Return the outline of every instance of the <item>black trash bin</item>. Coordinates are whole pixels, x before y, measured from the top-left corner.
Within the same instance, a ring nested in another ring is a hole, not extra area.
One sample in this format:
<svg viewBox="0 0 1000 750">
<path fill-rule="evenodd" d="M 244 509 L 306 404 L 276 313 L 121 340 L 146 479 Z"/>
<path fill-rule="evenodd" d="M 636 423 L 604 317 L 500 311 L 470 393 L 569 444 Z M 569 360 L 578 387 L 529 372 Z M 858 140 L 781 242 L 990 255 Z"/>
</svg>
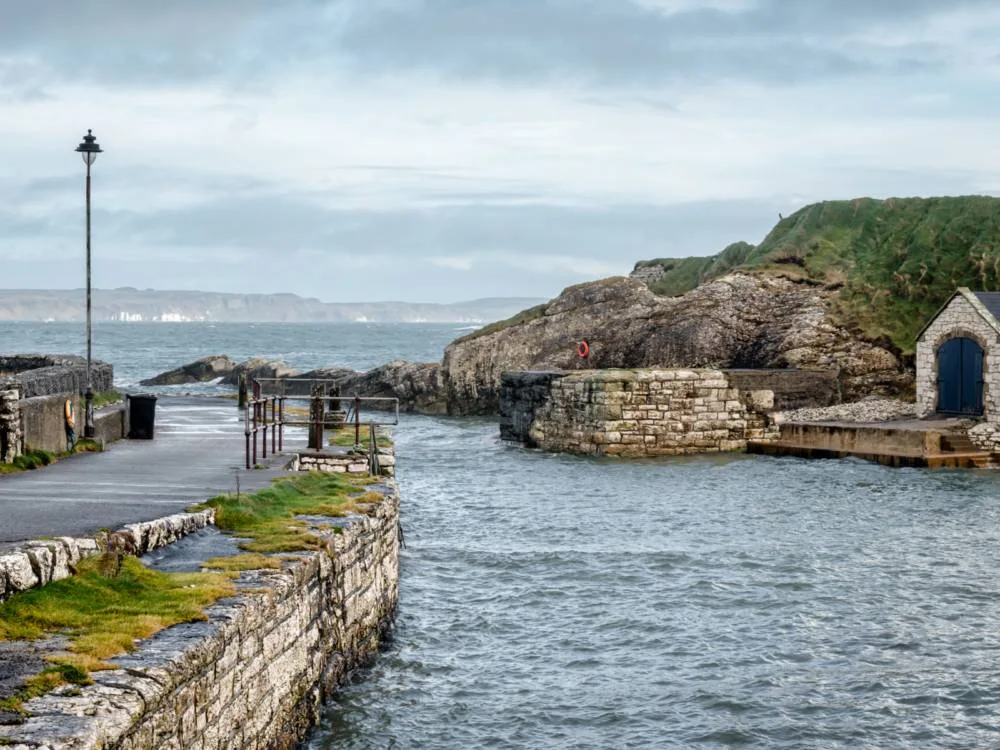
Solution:
<svg viewBox="0 0 1000 750">
<path fill-rule="evenodd" d="M 156 395 L 142 394 L 128 396 L 130 428 L 129 433 L 129 439 L 143 439 L 152 440 L 154 436 L 155 410 L 157 399 Z"/>
</svg>

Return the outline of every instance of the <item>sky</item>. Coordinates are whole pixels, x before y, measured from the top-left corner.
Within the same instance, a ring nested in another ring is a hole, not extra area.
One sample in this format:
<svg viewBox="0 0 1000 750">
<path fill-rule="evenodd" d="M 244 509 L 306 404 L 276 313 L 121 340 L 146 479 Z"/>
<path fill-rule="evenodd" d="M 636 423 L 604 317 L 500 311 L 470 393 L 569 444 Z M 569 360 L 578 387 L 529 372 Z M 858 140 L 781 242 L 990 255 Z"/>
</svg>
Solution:
<svg viewBox="0 0 1000 750">
<path fill-rule="evenodd" d="M 1000 2 L 993 0 L 271 0 L 0 0 L 0 288 L 77 288 L 84 285 L 84 164 L 73 150 L 90 127 L 104 150 L 93 167 L 93 284 L 101 288 L 197 289 L 227 292 L 291 292 L 330 301 L 394 300 L 448 302 L 495 296 L 553 297 L 566 285 L 627 272 L 642 258 L 713 254 L 735 240 L 759 242 L 782 214 L 822 199 L 1000 193 Z"/>
</svg>

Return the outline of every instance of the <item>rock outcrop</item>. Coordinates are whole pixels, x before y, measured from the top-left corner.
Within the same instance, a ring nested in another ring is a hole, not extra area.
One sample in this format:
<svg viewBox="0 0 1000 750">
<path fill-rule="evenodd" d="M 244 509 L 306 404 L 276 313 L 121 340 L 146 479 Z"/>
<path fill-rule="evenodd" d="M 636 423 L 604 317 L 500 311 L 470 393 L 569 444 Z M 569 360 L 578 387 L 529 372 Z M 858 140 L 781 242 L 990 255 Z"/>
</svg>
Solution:
<svg viewBox="0 0 1000 750">
<path fill-rule="evenodd" d="M 144 386 L 154 386 L 177 385 L 211 381 L 231 374 L 237 368 L 237 363 L 225 355 L 211 355 L 139 382 Z"/>
<path fill-rule="evenodd" d="M 221 382 L 228 385 L 238 385 L 241 376 L 245 374 L 249 379 L 262 378 L 285 378 L 297 375 L 298 371 L 288 366 L 285 362 L 278 360 L 272 360 L 256 357 L 247 360 L 236 366 Z"/>
<path fill-rule="evenodd" d="M 894 395 L 913 382 L 894 351 L 862 339 L 835 324 L 828 314 L 830 298 L 836 293 L 816 284 L 797 282 L 783 277 L 735 273 L 703 285 L 680 297 L 658 297 L 639 280 L 617 277 L 570 287 L 532 316 L 508 326 L 459 339 L 447 347 L 442 368 L 450 414 L 489 414 L 498 411 L 501 372 L 519 370 L 671 367 L 828 369 L 837 372 L 845 400 L 876 394 Z M 591 355 L 586 361 L 577 356 L 577 342 L 586 339 Z"/>
<path fill-rule="evenodd" d="M 436 363 L 413 363 L 402 361 L 394 361 L 363 373 L 358 373 L 341 381 L 341 394 L 345 396 L 354 395 L 397 397 L 400 401 L 400 407 L 402 411 L 436 415 L 448 414 L 449 409 L 440 365 Z"/>
</svg>

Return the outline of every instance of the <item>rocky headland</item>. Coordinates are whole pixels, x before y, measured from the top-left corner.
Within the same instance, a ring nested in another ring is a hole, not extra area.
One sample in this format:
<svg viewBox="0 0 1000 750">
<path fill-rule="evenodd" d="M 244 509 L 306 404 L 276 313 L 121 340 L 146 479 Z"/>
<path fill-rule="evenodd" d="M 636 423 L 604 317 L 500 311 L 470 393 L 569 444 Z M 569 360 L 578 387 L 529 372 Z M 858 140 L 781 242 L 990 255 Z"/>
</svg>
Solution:
<svg viewBox="0 0 1000 750">
<path fill-rule="evenodd" d="M 550 302 L 456 340 L 447 347 L 441 364 L 394 361 L 364 373 L 332 367 L 299 375 L 282 363 L 255 359 L 234 368 L 222 382 L 236 384 L 241 371 L 253 376 L 287 378 L 291 381 L 315 378 L 337 381 L 342 393 L 398 397 L 404 410 L 430 414 L 487 415 L 498 412 L 501 373 L 514 370 L 667 367 L 821 369 L 837 372 L 843 400 L 853 400 L 874 394 L 892 396 L 912 386 L 912 375 L 891 346 L 865 340 L 834 323 L 828 311 L 836 291 L 810 282 L 763 274 L 734 273 L 703 285 L 680 297 L 662 297 L 638 279 L 617 277 L 571 287 Z M 591 354 L 586 361 L 576 351 L 580 340 L 587 340 Z M 189 373 L 195 363 L 179 370 Z"/>
<path fill-rule="evenodd" d="M 1000 199 L 973 197 L 836 201 L 811 205 L 780 221 L 759 245 L 738 241 L 714 256 L 639 261 L 631 277 L 616 277 L 570 287 L 553 299 L 455 340 L 446 348 L 441 364 L 393 362 L 366 373 L 332 369 L 344 393 L 399 396 L 403 409 L 434 414 L 486 415 L 498 412 L 500 377 L 505 371 L 598 368 L 822 369 L 836 375 L 839 402 L 913 394 L 912 350 L 917 331 L 958 285 L 989 289 L 1000 286 L 1000 256 L 995 253 Z M 582 339 L 589 343 L 589 359 L 578 357 L 577 346 Z"/>
</svg>

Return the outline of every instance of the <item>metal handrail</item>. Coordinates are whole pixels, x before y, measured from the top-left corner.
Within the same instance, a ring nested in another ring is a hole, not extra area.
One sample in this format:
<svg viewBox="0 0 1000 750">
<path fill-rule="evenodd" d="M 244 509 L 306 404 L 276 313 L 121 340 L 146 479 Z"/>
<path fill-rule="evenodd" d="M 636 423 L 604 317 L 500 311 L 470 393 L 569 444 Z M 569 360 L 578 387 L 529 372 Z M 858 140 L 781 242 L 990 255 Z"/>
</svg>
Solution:
<svg viewBox="0 0 1000 750">
<path fill-rule="evenodd" d="M 353 422 L 355 430 L 355 448 L 361 449 L 360 428 L 363 423 L 369 426 L 369 454 L 375 456 L 374 465 L 378 467 L 377 446 L 375 438 L 376 427 L 380 424 L 399 425 L 399 398 L 387 397 L 324 395 L 309 395 L 297 396 L 281 395 L 261 396 L 261 382 L 278 382 L 284 379 L 263 378 L 252 381 L 252 397 L 247 400 L 244 418 L 246 469 L 251 469 L 257 462 L 258 432 L 263 433 L 262 458 L 266 459 L 268 455 L 268 429 L 271 433 L 271 454 L 283 452 L 284 426 L 305 426 L 314 429 L 314 443 L 322 447 L 325 422 L 322 418 L 303 421 L 285 418 L 285 401 L 324 402 L 334 402 L 338 404 L 343 401 L 349 403 L 348 414 L 354 419 L 345 419 L 345 424 Z M 381 402 L 389 406 L 393 416 L 393 422 L 361 421 L 361 405 Z M 306 381 L 317 383 L 334 383 L 337 381 Z M 315 413 L 322 414 L 323 410 L 316 409 Z M 271 416 L 268 420 L 268 408 Z"/>
</svg>

